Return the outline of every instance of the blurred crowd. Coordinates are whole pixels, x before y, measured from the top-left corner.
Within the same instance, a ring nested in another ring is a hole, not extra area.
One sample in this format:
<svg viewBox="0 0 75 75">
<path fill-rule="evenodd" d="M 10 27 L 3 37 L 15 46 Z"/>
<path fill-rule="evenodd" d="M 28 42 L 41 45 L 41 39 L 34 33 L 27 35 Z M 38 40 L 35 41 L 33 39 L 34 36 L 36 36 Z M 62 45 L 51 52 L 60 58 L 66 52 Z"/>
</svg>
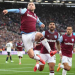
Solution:
<svg viewBox="0 0 75 75">
<path fill-rule="evenodd" d="M 12 32 L 13 31 L 8 31 L 7 28 L 7 26 L 0 26 L 1 27 L 0 30 L 0 49 L 6 50 L 6 43 L 10 42 L 8 41 L 13 41 L 13 50 L 17 49 L 16 48 L 16 42 L 17 44 L 18 40 L 21 40 L 21 36 L 17 34 Z"/>
<path fill-rule="evenodd" d="M 56 30 L 60 32 L 66 31 L 66 27 L 69 25 L 72 25 L 75 32 L 75 12 L 74 8 L 70 8 L 63 6 L 57 6 L 43 5 L 36 5 L 36 9 L 35 12 L 43 23 L 46 25 L 45 29 L 47 29 L 48 29 L 48 23 L 49 25 L 50 21 L 54 21 L 56 24 Z M 4 47 L 5 45 L 8 41 L 8 40 L 12 39 L 10 40 L 13 40 L 14 46 L 15 48 L 15 45 L 19 38 L 20 39 L 21 39 L 20 28 L 20 19 L 21 15 L 19 14 L 14 13 L 10 13 L 6 15 L 3 15 L 2 11 L 0 11 L 0 38 L 1 36 L 0 41 L 0 48 Z M 40 28 L 37 26 L 37 31 L 43 31 L 44 29 Z"/>
<path fill-rule="evenodd" d="M 75 31 L 75 8 L 69 8 L 65 6 L 52 6 L 46 5 L 42 5 L 42 7 L 41 5 L 39 9 L 39 6 L 36 10 L 36 12 L 42 22 L 46 25 L 46 29 L 48 29 L 48 23 L 49 25 L 50 21 L 54 21 L 56 23 L 57 31 L 62 32 L 60 31 L 65 31 L 67 26 L 70 25 L 72 25 Z M 40 12 L 38 11 L 41 10 Z"/>
</svg>

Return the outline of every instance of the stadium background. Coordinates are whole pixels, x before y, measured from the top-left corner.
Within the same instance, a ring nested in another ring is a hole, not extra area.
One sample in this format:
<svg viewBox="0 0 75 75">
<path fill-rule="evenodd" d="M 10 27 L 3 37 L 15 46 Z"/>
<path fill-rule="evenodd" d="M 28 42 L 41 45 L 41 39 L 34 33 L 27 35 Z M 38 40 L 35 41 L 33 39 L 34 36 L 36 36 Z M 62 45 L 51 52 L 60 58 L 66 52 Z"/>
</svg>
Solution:
<svg viewBox="0 0 75 75">
<path fill-rule="evenodd" d="M 5 59 L 6 55 L 2 55 L 2 52 L 6 51 L 5 45 L 9 40 L 13 40 L 14 48 L 12 51 L 13 53 L 11 54 L 15 54 L 14 50 L 16 50 L 16 49 L 15 45 L 19 38 L 20 39 L 21 39 L 20 28 L 20 16 L 21 16 L 20 14 L 10 13 L 6 15 L 3 15 L 2 10 L 4 9 L 19 8 L 23 8 L 27 7 L 27 3 L 31 1 L 34 1 L 35 5 L 36 3 L 36 8 L 35 12 L 38 16 L 40 19 L 46 26 L 44 29 L 40 28 L 37 26 L 35 27 L 37 27 L 37 31 L 41 31 L 42 32 L 43 30 L 47 30 L 48 29 L 48 25 L 50 21 L 54 21 L 56 24 L 56 32 L 57 30 L 60 34 L 64 34 L 66 30 L 66 28 L 68 25 L 72 25 L 73 27 L 74 32 L 72 33 L 75 35 L 75 8 L 75 0 L 0 0 L 0 55 L 1 53 L 0 58 L 1 59 L 0 66 L 0 75 L 22 75 L 20 74 L 25 75 L 36 75 L 34 74 L 39 75 L 37 74 L 42 75 L 48 75 L 49 69 L 48 71 L 48 67 L 46 64 L 45 70 L 43 72 L 39 72 L 39 71 L 35 73 L 34 73 L 32 68 L 34 67 L 35 63 L 36 62 L 32 60 L 26 55 L 25 54 L 23 59 L 22 60 L 23 65 L 22 63 L 22 65 L 18 65 L 18 59 L 17 55 L 13 55 L 13 57 L 14 63 L 5 64 Z M 73 65 L 72 70 L 66 75 L 75 75 L 75 71 L 74 73 L 75 67 L 75 63 L 74 65 L 75 59 L 74 60 L 75 55 L 73 53 Z M 56 57 L 57 55 L 57 63 L 55 69 L 56 70 L 57 65 L 59 60 L 59 56 L 57 53 Z M 55 71 L 55 75 L 61 75 L 61 71 L 58 73 Z M 24 52 L 24 47 L 23 50 Z M 32 61 L 30 62 L 27 61 Z"/>
</svg>

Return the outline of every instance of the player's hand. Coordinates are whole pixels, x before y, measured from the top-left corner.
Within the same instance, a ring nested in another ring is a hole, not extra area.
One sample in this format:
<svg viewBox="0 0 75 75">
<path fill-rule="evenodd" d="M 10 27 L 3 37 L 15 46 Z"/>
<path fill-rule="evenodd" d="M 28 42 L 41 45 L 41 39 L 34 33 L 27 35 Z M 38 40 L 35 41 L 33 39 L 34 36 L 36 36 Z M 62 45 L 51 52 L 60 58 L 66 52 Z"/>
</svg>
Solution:
<svg viewBox="0 0 75 75">
<path fill-rule="evenodd" d="M 7 10 L 3 10 L 4 15 L 8 13 L 8 11 Z"/>
<path fill-rule="evenodd" d="M 43 24 L 40 26 L 43 28 L 46 26 Z"/>
<path fill-rule="evenodd" d="M 74 47 L 73 52 L 75 52 L 75 48 Z"/>
<path fill-rule="evenodd" d="M 59 54 L 62 59 L 62 53 Z"/>
<path fill-rule="evenodd" d="M 62 54 L 60 49 L 59 54 L 62 59 Z"/>
</svg>

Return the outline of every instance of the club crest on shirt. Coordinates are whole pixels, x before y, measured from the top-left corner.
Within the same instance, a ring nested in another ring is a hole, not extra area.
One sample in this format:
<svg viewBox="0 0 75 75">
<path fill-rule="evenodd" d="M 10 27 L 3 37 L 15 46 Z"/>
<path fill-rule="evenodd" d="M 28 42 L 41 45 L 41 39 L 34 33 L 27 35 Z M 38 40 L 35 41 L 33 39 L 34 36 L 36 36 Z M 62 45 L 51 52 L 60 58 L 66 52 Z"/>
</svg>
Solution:
<svg viewBox="0 0 75 75">
<path fill-rule="evenodd" d="M 67 41 L 67 39 L 64 40 Z"/>
<path fill-rule="evenodd" d="M 55 40 L 57 37 L 57 35 L 54 35 Z"/>
<path fill-rule="evenodd" d="M 73 37 L 72 40 L 71 38 L 72 42 L 74 41 Z"/>
<path fill-rule="evenodd" d="M 35 18 L 36 16 L 36 14 L 34 13 Z"/>
<path fill-rule="evenodd" d="M 49 37 L 49 35 L 46 36 Z"/>
</svg>

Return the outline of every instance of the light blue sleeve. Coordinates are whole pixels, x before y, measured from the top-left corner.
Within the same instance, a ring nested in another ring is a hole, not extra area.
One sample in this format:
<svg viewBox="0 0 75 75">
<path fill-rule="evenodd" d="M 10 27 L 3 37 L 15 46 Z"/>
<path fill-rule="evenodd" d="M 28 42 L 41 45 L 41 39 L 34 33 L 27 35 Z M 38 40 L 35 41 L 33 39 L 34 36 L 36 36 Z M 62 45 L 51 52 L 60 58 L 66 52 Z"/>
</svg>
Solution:
<svg viewBox="0 0 75 75">
<path fill-rule="evenodd" d="M 43 24 L 39 19 L 38 17 L 37 19 L 37 25 L 40 26 Z"/>
<path fill-rule="evenodd" d="M 20 9 L 20 13 L 23 14 L 28 10 L 25 8 L 24 9 Z"/>
<path fill-rule="evenodd" d="M 8 12 L 19 13 L 20 13 L 20 10 L 18 9 L 7 9 Z"/>
<path fill-rule="evenodd" d="M 45 31 L 42 32 L 43 36 L 45 36 Z"/>
<path fill-rule="evenodd" d="M 63 40 L 63 36 L 62 35 L 59 39 L 60 44 Z"/>
<path fill-rule="evenodd" d="M 58 37 L 57 41 L 59 41 L 60 37 L 60 34 L 58 32 Z"/>
<path fill-rule="evenodd" d="M 8 12 L 17 13 L 25 14 L 24 13 L 28 10 L 25 8 L 23 9 L 7 9 Z"/>
<path fill-rule="evenodd" d="M 72 34 L 75 36 L 75 33 Z"/>
</svg>

